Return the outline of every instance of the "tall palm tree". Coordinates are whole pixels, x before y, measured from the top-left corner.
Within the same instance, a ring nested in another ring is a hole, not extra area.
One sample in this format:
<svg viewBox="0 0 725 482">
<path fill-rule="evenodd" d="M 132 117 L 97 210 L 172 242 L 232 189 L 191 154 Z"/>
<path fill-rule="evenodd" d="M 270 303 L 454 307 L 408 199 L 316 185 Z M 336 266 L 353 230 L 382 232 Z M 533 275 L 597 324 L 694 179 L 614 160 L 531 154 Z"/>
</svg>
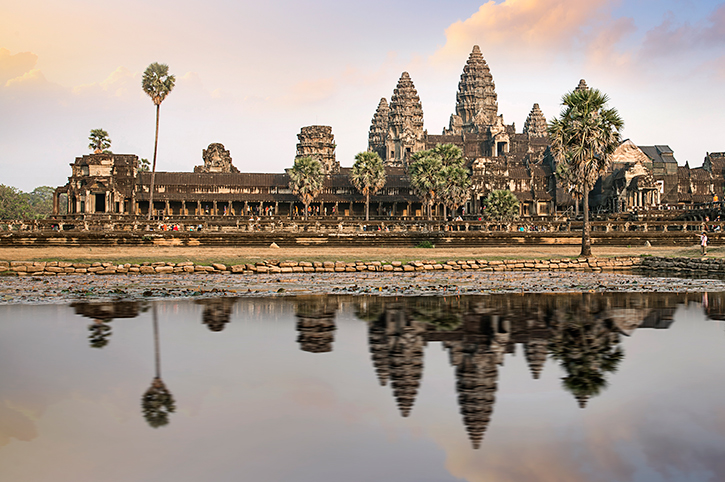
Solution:
<svg viewBox="0 0 725 482">
<path fill-rule="evenodd" d="M 369 220 L 369 206 L 370 196 L 374 194 L 385 185 L 386 179 L 386 175 L 383 162 L 379 155 L 375 152 L 360 152 L 355 157 L 355 161 L 350 174 L 350 179 L 352 183 L 366 198 L 366 221 Z"/>
<path fill-rule="evenodd" d="M 445 144 L 438 144 L 431 150 L 439 155 L 440 155 L 444 166 L 463 166 L 464 162 L 462 151 L 459 147 L 451 143 Z"/>
<path fill-rule="evenodd" d="M 324 181 L 324 175 L 320 161 L 312 157 L 305 157 L 296 158 L 293 167 L 286 172 L 290 178 L 289 187 L 295 195 L 299 196 L 305 206 L 304 211 L 304 219 L 308 220 L 308 213 L 309 205 L 322 190 Z"/>
<path fill-rule="evenodd" d="M 159 335 L 156 305 L 154 304 L 152 308 L 154 339 L 155 365 L 155 376 L 150 387 L 142 396 L 142 413 L 147 422 L 151 427 L 156 428 L 169 424 L 168 416 L 175 411 L 175 401 L 171 393 L 165 385 L 161 377 L 160 360 Z"/>
<path fill-rule="evenodd" d="M 441 191 L 441 198 L 446 207 L 451 211 L 454 212 L 469 199 L 470 195 L 471 180 L 469 171 L 465 167 L 457 165 L 450 165 L 443 168 L 441 172 L 443 179 L 443 185 Z"/>
<path fill-rule="evenodd" d="M 153 211 L 153 197 L 155 185 L 155 179 L 157 152 L 159 125 L 159 119 L 160 105 L 166 97 L 172 90 L 175 84 L 175 76 L 168 73 L 168 64 L 151 63 L 143 74 L 142 83 L 142 87 L 144 91 L 152 100 L 156 108 L 156 120 L 155 139 L 149 197 L 149 207 L 148 218 L 150 221 Z"/>
<path fill-rule="evenodd" d="M 89 139 L 90 142 L 88 147 L 96 154 L 101 153 L 109 153 L 108 149 L 110 148 L 111 144 L 111 140 L 108 133 L 104 130 L 99 128 L 100 129 L 91 129 Z"/>
<path fill-rule="evenodd" d="M 584 224 L 582 234 L 582 244 L 581 257 L 591 257 L 591 245 L 588 195 L 595 182 L 608 169 L 612 154 L 621 143 L 621 131 L 624 123 L 615 108 L 606 108 L 609 97 L 596 89 L 587 89 L 574 90 L 564 95 L 562 99 L 563 109 L 560 116 L 551 121 L 548 128 L 554 154 L 558 161 L 567 163 L 581 186 L 583 205 Z"/>
<path fill-rule="evenodd" d="M 427 209 L 427 216 L 428 220 L 432 219 L 432 207 L 441 190 L 443 183 L 441 172 L 443 168 L 443 164 L 441 156 L 437 153 L 430 150 L 421 151 L 413 155 L 413 161 L 408 167 L 408 172 L 411 183 L 414 189 L 423 200 Z"/>
</svg>

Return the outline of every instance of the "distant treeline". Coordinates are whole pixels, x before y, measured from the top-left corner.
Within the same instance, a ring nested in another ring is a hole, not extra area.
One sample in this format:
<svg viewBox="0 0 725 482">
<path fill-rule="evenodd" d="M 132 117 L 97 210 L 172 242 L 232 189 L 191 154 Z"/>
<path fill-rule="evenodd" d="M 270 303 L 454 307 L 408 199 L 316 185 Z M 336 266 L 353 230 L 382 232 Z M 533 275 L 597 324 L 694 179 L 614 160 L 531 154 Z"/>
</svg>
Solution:
<svg viewBox="0 0 725 482">
<path fill-rule="evenodd" d="M 0 219 L 34 219 L 45 218 L 52 213 L 54 188 L 49 186 L 41 186 L 36 188 L 31 192 L 24 192 L 14 187 L 0 184 Z"/>
</svg>

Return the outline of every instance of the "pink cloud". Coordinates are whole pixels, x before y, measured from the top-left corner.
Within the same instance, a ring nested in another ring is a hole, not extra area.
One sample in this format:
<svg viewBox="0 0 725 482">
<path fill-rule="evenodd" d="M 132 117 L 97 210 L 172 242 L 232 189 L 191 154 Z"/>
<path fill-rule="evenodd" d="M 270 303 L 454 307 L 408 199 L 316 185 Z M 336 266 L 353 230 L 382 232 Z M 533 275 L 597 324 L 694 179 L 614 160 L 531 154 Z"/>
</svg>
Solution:
<svg viewBox="0 0 725 482">
<path fill-rule="evenodd" d="M 31 52 L 23 52 L 15 54 L 11 54 L 9 50 L 4 48 L 0 48 L 0 85 L 4 84 L 9 80 L 23 75 L 35 67 L 38 57 L 37 55 Z"/>
<path fill-rule="evenodd" d="M 484 4 L 468 19 L 454 23 L 446 29 L 446 44 L 433 55 L 433 60 L 443 61 L 451 57 L 459 58 L 461 54 L 469 52 L 473 44 L 480 44 L 484 49 L 501 48 L 509 52 L 517 51 L 535 53 L 569 50 L 592 35 L 586 30 L 590 25 L 608 21 L 610 17 L 604 11 L 611 6 L 611 2 L 600 0 L 584 2 L 576 0 L 506 0 L 498 4 L 491 0 Z"/>
</svg>

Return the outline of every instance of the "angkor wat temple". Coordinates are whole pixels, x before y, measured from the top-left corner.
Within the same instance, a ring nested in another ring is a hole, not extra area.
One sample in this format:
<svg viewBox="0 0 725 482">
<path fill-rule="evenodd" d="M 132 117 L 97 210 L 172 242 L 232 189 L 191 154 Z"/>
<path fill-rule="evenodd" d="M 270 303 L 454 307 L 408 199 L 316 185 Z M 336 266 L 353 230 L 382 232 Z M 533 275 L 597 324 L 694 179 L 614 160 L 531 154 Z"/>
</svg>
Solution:
<svg viewBox="0 0 725 482">
<path fill-rule="evenodd" d="M 424 128 L 422 104 L 410 75 L 404 71 L 389 101 L 382 97 L 374 114 L 369 131 L 368 150 L 377 152 L 385 162 L 387 174 L 386 186 L 371 198 L 371 214 L 383 218 L 410 218 L 422 215 L 421 201 L 412 189 L 405 170 L 414 153 L 450 142 L 461 148 L 472 177 L 471 197 L 462 208 L 462 214 L 476 217 L 482 212 L 482 200 L 493 190 L 508 189 L 520 200 L 520 214 L 525 217 L 546 217 L 571 208 L 576 202 L 555 176 L 556 162 L 550 152 L 546 118 L 535 102 L 520 133 L 513 124 L 506 124 L 498 109 L 498 101 L 492 74 L 478 46 L 474 46 L 460 77 L 454 113 L 440 135 L 429 134 Z M 290 217 L 302 210 L 302 204 L 289 188 L 289 176 L 285 173 L 242 173 L 233 165 L 231 155 L 222 144 L 214 143 L 202 152 L 203 163 L 191 172 L 156 172 L 153 214 L 165 217 L 188 216 L 273 216 Z M 661 206 L 680 207 L 717 200 L 725 188 L 725 153 L 707 153 L 702 167 L 679 166 L 671 149 L 667 145 L 639 146 L 627 139 L 615 154 L 611 169 L 600 179 L 591 195 L 591 206 L 611 212 L 650 210 Z M 68 215 L 108 214 L 145 215 L 149 210 L 149 189 L 151 173 L 139 171 L 138 156 L 98 153 L 75 158 L 67 185 L 57 188 L 54 199 L 54 213 L 60 213 L 61 195 L 66 199 Z M 366 200 L 349 181 L 350 168 L 341 167 L 335 156 L 334 135 L 330 126 L 306 126 L 298 135 L 296 156 L 313 156 L 320 160 L 326 174 L 324 188 L 313 204 L 313 214 L 338 218 L 363 215 Z M 444 213 L 442 206 L 436 206 L 437 216 Z M 588 88 L 582 79 L 576 89 Z"/>
</svg>

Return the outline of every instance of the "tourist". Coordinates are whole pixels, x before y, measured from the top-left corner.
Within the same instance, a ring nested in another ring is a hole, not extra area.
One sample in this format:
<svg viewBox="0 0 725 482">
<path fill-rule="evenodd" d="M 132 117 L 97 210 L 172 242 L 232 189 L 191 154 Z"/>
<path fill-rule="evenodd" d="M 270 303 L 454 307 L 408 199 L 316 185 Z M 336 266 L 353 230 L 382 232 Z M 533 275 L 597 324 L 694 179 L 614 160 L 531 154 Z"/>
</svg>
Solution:
<svg viewBox="0 0 725 482">
<path fill-rule="evenodd" d="M 708 238 L 705 231 L 703 231 L 700 237 L 701 253 L 704 257 L 707 253 L 706 253 Z"/>
</svg>

